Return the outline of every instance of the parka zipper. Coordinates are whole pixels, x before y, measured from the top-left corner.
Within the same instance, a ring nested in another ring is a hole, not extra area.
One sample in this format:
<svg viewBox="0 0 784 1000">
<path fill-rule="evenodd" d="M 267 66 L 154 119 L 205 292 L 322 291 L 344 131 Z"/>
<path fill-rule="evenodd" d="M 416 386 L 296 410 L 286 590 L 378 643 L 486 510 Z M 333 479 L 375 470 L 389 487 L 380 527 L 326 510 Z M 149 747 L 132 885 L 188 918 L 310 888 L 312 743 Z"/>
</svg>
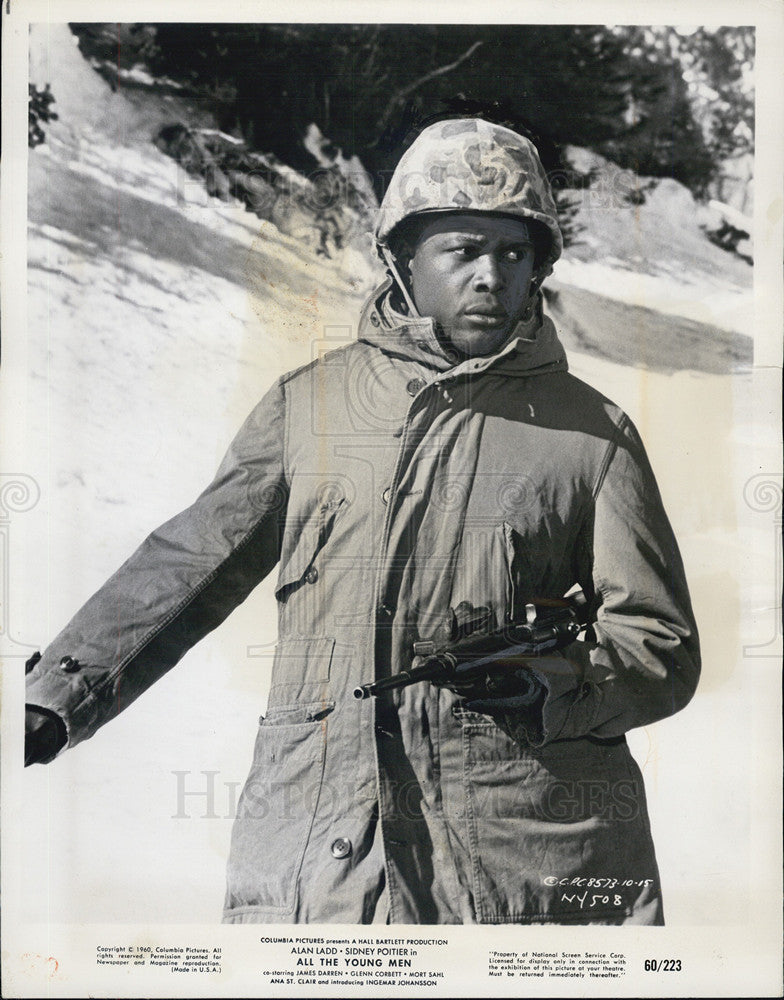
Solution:
<svg viewBox="0 0 784 1000">
<path fill-rule="evenodd" d="M 408 405 L 400 436 L 400 442 L 390 487 L 390 497 L 386 507 L 382 536 L 382 543 L 377 564 L 372 607 L 371 633 L 373 637 L 373 678 L 377 676 L 377 637 L 376 633 L 379 613 L 385 605 L 381 605 L 381 580 L 386 558 L 392 519 L 393 500 L 400 478 L 403 460 L 407 445 L 407 436 L 410 429 L 414 400 Z M 386 845 L 398 845 L 398 841 L 387 834 L 385 811 L 382 805 L 382 772 L 378 741 L 376 737 L 377 715 L 377 701 L 373 698 L 370 702 L 372 716 L 373 748 L 378 805 L 378 819 L 383 847 L 384 867 L 388 892 L 389 918 L 394 923 L 397 915 L 396 896 L 396 876 Z"/>
</svg>

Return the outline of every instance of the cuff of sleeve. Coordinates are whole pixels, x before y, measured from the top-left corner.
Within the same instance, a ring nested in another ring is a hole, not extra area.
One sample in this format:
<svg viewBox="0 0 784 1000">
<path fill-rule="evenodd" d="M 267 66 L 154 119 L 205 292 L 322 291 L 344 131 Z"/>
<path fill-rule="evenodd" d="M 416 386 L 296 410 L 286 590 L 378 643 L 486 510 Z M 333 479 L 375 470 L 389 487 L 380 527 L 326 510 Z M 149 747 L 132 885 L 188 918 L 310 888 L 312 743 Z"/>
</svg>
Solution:
<svg viewBox="0 0 784 1000">
<path fill-rule="evenodd" d="M 28 676 L 26 686 L 25 701 L 28 706 L 53 714 L 63 721 L 67 737 L 65 744 L 58 750 L 58 755 L 68 748 L 73 746 L 92 735 L 96 727 L 98 708 L 97 700 L 78 676 L 65 674 L 58 676 L 54 669 L 39 673 L 35 671 Z"/>
</svg>

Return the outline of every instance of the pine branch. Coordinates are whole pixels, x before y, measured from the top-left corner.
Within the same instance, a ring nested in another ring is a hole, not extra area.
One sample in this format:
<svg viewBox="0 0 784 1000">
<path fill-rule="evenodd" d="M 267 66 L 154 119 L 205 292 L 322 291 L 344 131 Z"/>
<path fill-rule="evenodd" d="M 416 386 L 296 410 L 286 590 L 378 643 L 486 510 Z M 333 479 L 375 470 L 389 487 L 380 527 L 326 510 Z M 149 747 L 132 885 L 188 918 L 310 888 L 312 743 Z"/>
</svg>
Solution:
<svg viewBox="0 0 784 1000">
<path fill-rule="evenodd" d="M 389 101 L 377 124 L 378 133 L 382 132 L 388 123 L 396 108 L 402 104 L 409 95 L 433 79 L 452 71 L 468 59 L 484 43 L 480 40 L 475 42 L 460 56 L 454 62 L 437 68 L 425 74 L 396 92 Z"/>
</svg>

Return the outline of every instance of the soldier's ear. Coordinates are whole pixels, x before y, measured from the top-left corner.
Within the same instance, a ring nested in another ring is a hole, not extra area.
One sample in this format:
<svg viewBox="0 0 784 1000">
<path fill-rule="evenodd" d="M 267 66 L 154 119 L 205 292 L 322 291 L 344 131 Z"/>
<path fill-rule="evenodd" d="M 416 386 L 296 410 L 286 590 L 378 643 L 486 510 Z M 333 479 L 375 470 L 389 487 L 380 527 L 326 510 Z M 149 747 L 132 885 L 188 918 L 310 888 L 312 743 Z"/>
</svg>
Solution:
<svg viewBox="0 0 784 1000">
<path fill-rule="evenodd" d="M 401 242 L 395 255 L 396 263 L 403 278 L 410 282 L 411 274 L 411 263 L 415 250 L 410 246 L 408 242 Z"/>
<path fill-rule="evenodd" d="M 391 247 L 398 267 L 406 277 L 410 276 L 411 262 L 416 253 L 420 228 L 414 220 L 408 219 L 398 227 L 397 237 Z"/>
</svg>

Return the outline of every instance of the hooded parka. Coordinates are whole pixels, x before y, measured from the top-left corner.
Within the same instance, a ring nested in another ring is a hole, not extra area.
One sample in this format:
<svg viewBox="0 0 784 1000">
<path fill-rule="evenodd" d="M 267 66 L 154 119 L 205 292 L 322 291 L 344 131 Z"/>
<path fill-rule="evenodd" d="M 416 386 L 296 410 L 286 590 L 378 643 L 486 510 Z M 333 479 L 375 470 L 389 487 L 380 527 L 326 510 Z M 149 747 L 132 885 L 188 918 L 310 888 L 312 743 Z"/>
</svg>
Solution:
<svg viewBox="0 0 784 1000">
<path fill-rule="evenodd" d="M 233 830 L 224 918 L 228 922 L 661 923 L 660 888 L 641 775 L 623 734 L 676 712 L 691 698 L 699 673 L 698 642 L 681 561 L 640 437 L 623 411 L 568 372 L 565 354 L 540 304 L 495 355 L 455 361 L 431 319 L 405 313 L 391 278 L 369 299 L 355 341 L 276 381 L 237 434 L 212 483 L 192 506 L 156 530 L 55 639 L 28 677 L 28 701 L 63 717 L 71 746 L 88 737 L 137 697 L 234 609 L 276 564 L 279 634 L 269 695 Z M 560 598 L 578 584 L 596 610 L 590 638 L 529 662 L 547 697 L 535 718 L 518 710 L 479 715 L 449 690 L 423 682 L 376 699 L 355 700 L 354 687 L 410 666 L 413 642 L 432 636 L 450 608 L 464 601 L 491 609 L 497 624 L 521 617 L 532 598 Z"/>
</svg>

